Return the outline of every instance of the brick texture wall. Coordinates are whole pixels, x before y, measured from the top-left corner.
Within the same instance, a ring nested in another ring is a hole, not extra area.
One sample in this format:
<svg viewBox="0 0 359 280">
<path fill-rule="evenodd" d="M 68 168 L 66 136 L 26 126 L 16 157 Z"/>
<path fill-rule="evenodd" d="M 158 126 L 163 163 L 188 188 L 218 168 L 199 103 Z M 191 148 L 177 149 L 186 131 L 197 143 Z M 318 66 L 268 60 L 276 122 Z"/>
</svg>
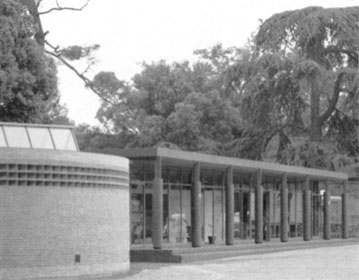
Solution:
<svg viewBox="0 0 359 280">
<path fill-rule="evenodd" d="M 49 165 L 45 168 L 36 168 L 29 164 L 6 164 L 0 162 L 0 279 L 32 279 L 86 275 L 111 275 L 123 272 L 129 269 L 129 201 L 128 174 L 112 171 L 106 180 L 106 169 L 77 169 L 72 165 L 69 169 Z M 116 175 L 120 183 L 115 184 Z"/>
</svg>

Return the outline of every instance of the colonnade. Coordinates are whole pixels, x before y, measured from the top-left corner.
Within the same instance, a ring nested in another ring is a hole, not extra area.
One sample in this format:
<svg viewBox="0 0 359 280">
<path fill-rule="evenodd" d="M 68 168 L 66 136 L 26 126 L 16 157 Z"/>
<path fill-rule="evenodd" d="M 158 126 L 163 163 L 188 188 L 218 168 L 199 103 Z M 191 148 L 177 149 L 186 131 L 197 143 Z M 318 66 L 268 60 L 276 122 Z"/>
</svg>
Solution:
<svg viewBox="0 0 359 280">
<path fill-rule="evenodd" d="M 162 165 L 160 156 L 155 159 L 154 171 L 152 203 L 153 207 L 152 212 L 152 240 L 154 249 L 161 249 L 163 242 L 163 182 L 161 172 Z M 201 169 L 200 163 L 193 164 L 192 177 L 191 202 L 191 225 L 192 247 L 200 247 L 202 244 L 202 204 Z M 226 207 L 225 212 L 225 244 L 230 246 L 234 244 L 234 193 L 233 174 L 234 170 L 233 166 L 227 166 L 225 174 L 225 203 Z M 263 171 L 259 169 L 252 173 L 252 182 L 255 192 L 255 236 L 254 240 L 257 244 L 263 242 L 263 184 L 262 186 Z M 276 176 L 281 176 L 280 201 L 280 238 L 281 242 L 287 242 L 289 225 L 288 218 L 289 213 L 288 204 L 288 177 L 287 173 L 280 173 Z M 310 182 L 310 176 L 304 178 L 303 197 L 303 241 L 311 241 L 311 205 Z M 324 212 L 324 223 L 323 236 L 326 240 L 330 239 L 331 232 L 330 219 L 330 188 L 328 184 L 328 180 L 324 180 L 325 187 L 323 208 Z M 348 221 L 347 198 L 347 180 L 343 180 L 342 208 L 342 239 L 348 238 Z"/>
</svg>

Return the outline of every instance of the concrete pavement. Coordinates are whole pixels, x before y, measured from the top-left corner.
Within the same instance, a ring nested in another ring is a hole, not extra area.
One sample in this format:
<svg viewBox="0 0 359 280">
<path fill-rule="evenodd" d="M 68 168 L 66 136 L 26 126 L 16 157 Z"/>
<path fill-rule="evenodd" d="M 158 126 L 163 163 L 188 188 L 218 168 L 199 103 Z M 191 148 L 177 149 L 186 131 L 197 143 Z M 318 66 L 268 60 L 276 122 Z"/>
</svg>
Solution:
<svg viewBox="0 0 359 280">
<path fill-rule="evenodd" d="M 253 279 L 278 280 L 282 279 L 315 280 L 323 279 L 328 280 L 355 280 L 359 279 L 359 245 L 347 245 L 349 246 L 330 247 L 311 249 L 305 249 L 294 251 L 289 251 L 259 255 L 242 256 L 212 261 L 189 264 L 168 265 L 154 264 L 134 264 L 132 268 L 134 271 L 129 275 L 113 279 L 122 279 L 135 280 L 139 279 L 156 280 L 160 280 L 164 279 L 169 280 L 191 279 L 202 280 L 215 280 L 226 279 L 230 280 Z"/>
</svg>

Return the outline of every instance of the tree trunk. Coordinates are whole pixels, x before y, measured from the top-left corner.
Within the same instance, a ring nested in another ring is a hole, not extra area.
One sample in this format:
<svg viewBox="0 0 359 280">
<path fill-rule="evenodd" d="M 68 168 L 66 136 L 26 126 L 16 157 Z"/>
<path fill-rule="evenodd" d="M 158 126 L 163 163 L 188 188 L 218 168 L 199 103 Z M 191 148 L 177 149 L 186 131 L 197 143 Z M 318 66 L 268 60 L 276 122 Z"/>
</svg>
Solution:
<svg viewBox="0 0 359 280">
<path fill-rule="evenodd" d="M 26 6 L 30 14 L 33 18 L 35 25 L 36 30 L 35 33 L 35 39 L 39 46 L 44 47 L 45 45 L 45 35 L 43 29 L 42 24 L 38 11 L 38 4 L 36 0 L 21 0 L 20 2 L 25 6 Z"/>
<path fill-rule="evenodd" d="M 319 82 L 317 79 L 313 78 L 312 82 L 311 91 L 311 106 L 310 104 L 311 112 L 310 134 L 310 140 L 312 141 L 319 142 L 321 139 L 322 133 L 321 129 L 320 114 L 320 99 Z"/>
</svg>

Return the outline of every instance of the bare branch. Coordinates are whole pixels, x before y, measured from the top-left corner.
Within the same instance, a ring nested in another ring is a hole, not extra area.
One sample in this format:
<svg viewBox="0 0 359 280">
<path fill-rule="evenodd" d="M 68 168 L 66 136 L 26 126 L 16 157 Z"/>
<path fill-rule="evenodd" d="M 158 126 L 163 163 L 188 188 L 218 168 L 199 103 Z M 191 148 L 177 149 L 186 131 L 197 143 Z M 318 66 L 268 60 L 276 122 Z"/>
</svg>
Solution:
<svg viewBox="0 0 359 280">
<path fill-rule="evenodd" d="M 338 76 L 335 82 L 333 92 L 332 98 L 329 101 L 329 106 L 328 106 L 326 111 L 320 116 L 319 120 L 320 124 L 323 124 L 329 117 L 332 114 L 336 107 L 339 97 L 339 95 L 341 91 L 341 84 L 343 77 L 344 79 L 345 73 L 343 72 L 341 72 Z"/>
<path fill-rule="evenodd" d="M 118 106 L 118 104 L 116 104 L 109 99 L 103 96 L 101 92 L 93 83 L 93 82 L 82 73 L 81 73 L 72 65 L 61 56 L 58 52 L 58 47 L 55 47 L 46 41 L 45 40 L 45 44 L 50 47 L 53 51 L 54 52 L 46 50 L 44 52 L 54 57 L 60 61 L 69 69 L 77 75 L 84 83 L 86 87 L 87 87 L 104 101 L 114 106 Z"/>
<path fill-rule="evenodd" d="M 43 0 L 38 0 L 38 1 L 36 5 L 37 9 L 38 9 L 41 4 Z"/>
<path fill-rule="evenodd" d="M 39 12 L 37 13 L 40 15 L 42 15 L 50 13 L 54 11 L 61 11 L 65 10 L 76 11 L 81 11 L 88 5 L 90 0 L 87 0 L 86 3 L 79 8 L 69 7 L 62 7 L 56 0 L 56 4 L 57 6 L 45 11 Z"/>
<path fill-rule="evenodd" d="M 84 71 L 81 72 L 82 75 L 83 73 L 83 75 L 87 73 L 90 69 L 92 66 L 96 64 L 94 61 L 92 61 L 89 63 L 88 64 Z"/>
</svg>

